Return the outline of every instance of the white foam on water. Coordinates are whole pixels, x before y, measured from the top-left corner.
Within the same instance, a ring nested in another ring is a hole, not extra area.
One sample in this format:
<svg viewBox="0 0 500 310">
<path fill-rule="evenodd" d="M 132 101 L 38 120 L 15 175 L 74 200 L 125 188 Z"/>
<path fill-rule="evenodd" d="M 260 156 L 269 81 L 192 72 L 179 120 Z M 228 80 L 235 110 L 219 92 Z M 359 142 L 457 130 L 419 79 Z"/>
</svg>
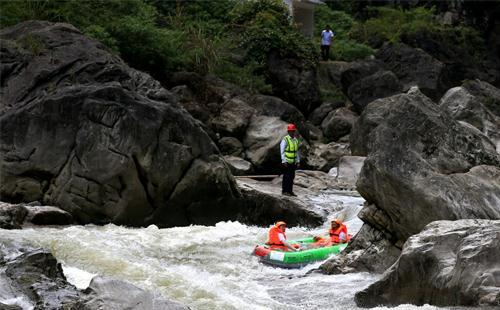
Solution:
<svg viewBox="0 0 500 310">
<path fill-rule="evenodd" d="M 311 264 L 302 269 L 291 270 L 276 268 L 260 264 L 257 258 L 251 255 L 255 246 L 266 242 L 268 228 L 249 226 L 236 222 L 219 222 L 214 226 L 203 226 L 199 225 L 161 229 L 153 225 L 146 228 L 127 228 L 114 225 L 96 226 L 92 225 L 58 228 L 36 228 L 21 230 L 0 230 L 0 241 L 16 242 L 49 249 L 63 265 L 69 281 L 80 288 L 86 287 L 93 275 L 109 276 L 126 281 L 187 305 L 193 309 L 344 309 L 358 309 L 354 302 L 354 294 L 378 279 L 378 275 L 363 273 L 331 276 L 307 272 L 320 266 L 322 262 Z M 357 197 L 322 194 L 315 198 L 318 204 L 337 204 L 341 207 L 335 211 L 347 213 L 346 221 L 350 233 L 356 233 L 362 222 L 355 216 L 361 207 L 363 200 Z M 329 221 L 315 229 L 296 227 L 287 229 L 287 237 L 291 239 L 327 233 Z M 419 310 L 436 308 L 409 306 Z M 404 309 L 408 306 L 401 306 L 394 309 Z"/>
<path fill-rule="evenodd" d="M 15 298 L 5 299 L 0 299 L 0 302 L 6 305 L 13 306 L 18 306 L 22 308 L 24 310 L 32 310 L 35 308 L 34 307 L 29 301 L 26 297 L 13 297 Z"/>
<path fill-rule="evenodd" d="M 77 288 L 81 290 L 86 289 L 89 285 L 92 279 L 97 274 L 90 273 L 81 269 L 74 267 L 62 265 L 63 270 L 64 274 L 66 277 L 68 282 L 72 284 Z"/>
</svg>

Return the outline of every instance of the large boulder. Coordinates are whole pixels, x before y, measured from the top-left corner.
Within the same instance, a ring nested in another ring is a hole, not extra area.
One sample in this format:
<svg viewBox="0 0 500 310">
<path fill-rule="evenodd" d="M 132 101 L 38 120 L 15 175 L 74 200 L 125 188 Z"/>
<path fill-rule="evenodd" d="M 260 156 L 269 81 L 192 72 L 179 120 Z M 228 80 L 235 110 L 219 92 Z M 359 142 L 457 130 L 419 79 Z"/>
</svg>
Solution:
<svg viewBox="0 0 500 310">
<path fill-rule="evenodd" d="M 148 75 L 130 68 L 98 42 L 85 36 L 69 24 L 29 21 L 0 31 L 2 47 L 2 75 L 0 117 L 2 128 L 1 134 L 0 189 L 1 199 L 9 201 L 40 201 L 45 205 L 60 206 L 82 223 L 103 223 L 110 222 L 129 225 L 144 225 L 147 217 L 161 225 L 190 224 L 195 217 L 189 217 L 189 213 L 178 213 L 169 220 L 160 219 L 152 215 L 157 213 L 168 214 L 169 209 L 197 211 L 207 205 L 209 210 L 238 197 L 238 193 L 231 190 L 234 185 L 228 168 L 209 158 L 218 151 L 211 139 L 193 118 L 176 103 L 176 98 Z M 178 196 L 179 190 L 196 186 L 196 201 Z M 214 180 L 226 180 L 227 189 L 219 187 L 216 196 L 211 192 Z M 36 41 L 42 48 L 35 53 L 28 45 L 17 44 L 28 39 Z"/>
<path fill-rule="evenodd" d="M 281 194 L 281 182 L 273 184 L 269 182 L 262 182 L 246 178 L 238 179 L 238 185 L 242 193 L 247 199 L 247 203 L 246 207 L 248 211 L 246 215 L 241 216 L 238 220 L 254 225 L 263 226 L 268 226 L 273 224 L 278 220 L 282 220 L 286 222 L 288 226 L 299 226 L 316 227 L 322 224 L 326 219 L 327 212 L 318 209 L 314 204 L 307 200 L 295 197 L 290 198 Z"/>
<path fill-rule="evenodd" d="M 445 65 L 424 51 L 418 48 L 414 48 L 402 43 L 386 44 L 378 50 L 376 57 L 384 63 L 400 80 L 405 90 L 409 89 L 412 86 L 418 86 L 423 93 L 435 100 L 437 100 L 451 84 L 447 81 Z"/>
<path fill-rule="evenodd" d="M 474 96 L 467 88 L 463 87 L 456 87 L 451 89 L 444 95 L 439 104 L 446 111 L 456 120 L 464 121 L 474 126 L 489 138 L 496 146 L 497 151 L 500 153 L 500 116 L 495 114 L 486 107 L 489 105 L 495 110 L 495 106 L 491 102 L 495 99 L 487 94 L 481 93 L 481 92 Z M 488 84 L 490 87 L 496 89 L 496 95 L 500 96 L 500 90 Z M 486 82 L 475 81 L 471 83 L 481 84 L 479 83 L 487 84 Z M 500 107 L 500 102 L 496 104 Z"/>
<path fill-rule="evenodd" d="M 244 134 L 251 118 L 254 113 L 254 109 L 248 106 L 246 102 L 241 99 L 237 98 L 232 98 L 223 104 L 219 115 L 215 117 L 212 121 L 212 125 L 215 132 L 219 133 L 224 136 L 233 136 L 239 138 L 241 138 Z"/>
<path fill-rule="evenodd" d="M 351 135 L 353 142 L 351 146 L 353 155 L 368 156 L 365 161 L 357 183 L 357 189 L 367 202 L 367 210 L 360 212 L 359 217 L 372 227 L 381 231 L 386 239 L 399 249 L 408 237 L 421 231 L 425 225 L 436 220 L 454 220 L 470 218 L 483 219 L 500 219 L 500 158 L 493 144 L 475 128 L 456 121 L 449 116 L 416 88 L 412 88 L 408 93 L 378 100 L 369 104 L 359 119 Z M 386 261 L 395 261 L 398 256 L 386 257 Z"/>
<path fill-rule="evenodd" d="M 52 206 L 28 205 L 25 208 L 29 211 L 24 221 L 36 225 L 68 225 L 73 224 L 73 218 L 71 214 L 59 208 Z"/>
<path fill-rule="evenodd" d="M 251 121 L 245 136 L 243 140 L 243 144 L 246 150 L 246 157 L 257 169 L 261 168 L 276 169 L 281 162 L 279 145 L 282 139 L 286 134 L 286 129 L 287 123 L 276 117 L 260 116 L 254 116 Z"/>
<path fill-rule="evenodd" d="M 273 88 L 273 93 L 297 107 L 300 111 L 306 115 L 316 108 L 320 103 L 320 95 L 316 78 L 316 69 L 314 65 L 302 60 L 285 58 L 281 57 L 278 53 L 273 52 L 269 54 L 267 61 L 269 80 Z"/>
<path fill-rule="evenodd" d="M 241 142 L 237 139 L 233 137 L 222 137 L 218 142 L 221 153 L 225 155 L 237 156 L 241 156 L 243 151 L 243 146 Z"/>
<path fill-rule="evenodd" d="M 403 90 L 403 87 L 394 73 L 388 71 L 380 70 L 373 74 L 362 78 L 352 83 L 347 90 L 347 95 L 353 104 L 353 108 L 356 112 L 361 113 L 368 103 L 376 99 L 390 96 L 399 93 Z"/>
<path fill-rule="evenodd" d="M 316 126 L 321 125 L 322 122 L 328 114 L 334 110 L 345 106 L 345 102 L 344 101 L 336 100 L 338 101 L 329 102 L 325 102 L 322 104 L 311 113 L 308 118 L 311 123 Z"/>
<path fill-rule="evenodd" d="M 350 155 L 350 149 L 348 144 L 332 142 L 327 144 L 320 143 L 316 143 L 312 144 L 308 154 L 305 162 L 308 167 L 314 170 L 318 170 L 322 171 L 327 172 L 333 167 L 338 166 L 340 158 L 344 156 Z"/>
<path fill-rule="evenodd" d="M 338 141 L 342 137 L 348 135 L 351 131 L 352 128 L 358 117 L 358 115 L 347 108 L 343 107 L 331 112 L 325 117 L 321 124 L 321 128 L 325 137 L 329 142 L 334 141 Z"/>
<path fill-rule="evenodd" d="M 77 308 L 78 302 L 83 298 L 83 294 L 67 281 L 65 277 L 60 263 L 54 258 L 50 252 L 43 250 L 28 251 L 13 259 L 8 259 L 4 266 L 5 270 L 5 275 L 9 280 L 11 286 L 17 291 L 19 295 L 25 295 L 36 305 L 36 309 L 68 309 Z"/>
<path fill-rule="evenodd" d="M 241 158 L 233 156 L 224 156 L 224 159 L 228 165 L 231 170 L 232 174 L 237 176 L 240 175 L 246 175 L 250 174 L 253 170 L 252 164 L 249 162 Z"/>
<path fill-rule="evenodd" d="M 404 304 L 447 306 L 467 306 L 498 307 L 500 303 L 500 280 L 498 274 L 500 267 L 500 221 L 482 220 L 461 220 L 457 221 L 437 221 L 427 225 L 422 232 L 409 238 L 405 244 L 401 255 L 397 262 L 384 274 L 383 278 L 362 291 L 356 293 L 355 298 L 357 305 L 364 307 L 373 307 L 381 305 L 392 306 Z"/>
<path fill-rule="evenodd" d="M 256 110 L 255 115 L 260 116 L 277 117 L 281 120 L 288 123 L 294 123 L 296 126 L 301 136 L 307 140 L 311 139 L 309 133 L 310 129 L 303 114 L 296 107 L 289 103 L 280 99 L 278 97 L 262 95 L 254 95 L 247 103 Z"/>
<path fill-rule="evenodd" d="M 341 71 L 340 80 L 342 87 L 343 92 L 347 93 L 350 86 L 361 79 L 369 76 L 374 74 L 379 71 L 383 69 L 383 64 L 376 60 L 365 60 L 363 61 L 350 62 L 348 67 L 344 64 Z"/>
</svg>

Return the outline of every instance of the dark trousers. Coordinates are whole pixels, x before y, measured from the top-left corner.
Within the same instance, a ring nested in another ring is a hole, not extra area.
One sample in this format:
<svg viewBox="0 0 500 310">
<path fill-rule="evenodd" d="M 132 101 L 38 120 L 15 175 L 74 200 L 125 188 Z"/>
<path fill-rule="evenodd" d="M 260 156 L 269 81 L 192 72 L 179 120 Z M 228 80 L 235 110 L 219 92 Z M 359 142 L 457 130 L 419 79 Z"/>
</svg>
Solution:
<svg viewBox="0 0 500 310">
<path fill-rule="evenodd" d="M 329 58 L 330 49 L 330 45 L 321 45 L 321 51 L 322 59 L 325 61 L 327 61 Z"/>
<path fill-rule="evenodd" d="M 291 193 L 293 192 L 293 183 L 295 176 L 296 165 L 294 164 L 287 164 L 284 166 L 283 175 L 282 188 L 282 192 L 286 192 Z"/>
</svg>

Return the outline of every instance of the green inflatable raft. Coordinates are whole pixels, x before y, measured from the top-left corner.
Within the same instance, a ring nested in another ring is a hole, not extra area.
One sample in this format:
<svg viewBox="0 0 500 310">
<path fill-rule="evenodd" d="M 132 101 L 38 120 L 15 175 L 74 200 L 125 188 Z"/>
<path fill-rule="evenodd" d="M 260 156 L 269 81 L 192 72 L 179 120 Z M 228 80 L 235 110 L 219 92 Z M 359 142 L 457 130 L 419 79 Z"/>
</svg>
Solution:
<svg viewBox="0 0 500 310">
<path fill-rule="evenodd" d="M 347 243 L 330 245 L 322 247 L 307 248 L 314 246 L 315 240 L 311 237 L 302 239 L 292 240 L 289 241 L 290 244 L 299 244 L 304 250 L 296 252 L 288 252 L 277 250 L 272 250 L 267 246 L 256 246 L 254 250 L 254 255 L 258 256 L 261 262 L 265 264 L 283 268 L 301 268 L 310 263 L 327 259 L 329 256 L 340 253 L 347 245 Z"/>
</svg>

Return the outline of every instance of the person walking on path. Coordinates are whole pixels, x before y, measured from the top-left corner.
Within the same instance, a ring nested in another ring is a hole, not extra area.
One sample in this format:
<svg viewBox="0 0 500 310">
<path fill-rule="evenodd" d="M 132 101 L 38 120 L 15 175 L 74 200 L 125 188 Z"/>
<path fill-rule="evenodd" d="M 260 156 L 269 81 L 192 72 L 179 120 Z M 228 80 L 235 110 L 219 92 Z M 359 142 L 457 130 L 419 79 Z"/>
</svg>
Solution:
<svg viewBox="0 0 500 310">
<path fill-rule="evenodd" d="M 329 25 L 327 25 L 323 31 L 321 33 L 321 52 L 322 58 L 325 62 L 329 60 L 330 49 L 333 39 L 335 35 L 333 31 L 331 29 Z"/>
<path fill-rule="evenodd" d="M 297 196 L 293 191 L 293 183 L 295 176 L 295 171 L 298 166 L 300 162 L 300 159 L 298 151 L 299 146 L 299 142 L 296 136 L 296 128 L 294 124 L 288 124 L 287 129 L 288 133 L 282 140 L 280 145 L 281 161 L 284 169 L 283 173 L 282 190 L 282 195 L 293 196 Z"/>
</svg>

